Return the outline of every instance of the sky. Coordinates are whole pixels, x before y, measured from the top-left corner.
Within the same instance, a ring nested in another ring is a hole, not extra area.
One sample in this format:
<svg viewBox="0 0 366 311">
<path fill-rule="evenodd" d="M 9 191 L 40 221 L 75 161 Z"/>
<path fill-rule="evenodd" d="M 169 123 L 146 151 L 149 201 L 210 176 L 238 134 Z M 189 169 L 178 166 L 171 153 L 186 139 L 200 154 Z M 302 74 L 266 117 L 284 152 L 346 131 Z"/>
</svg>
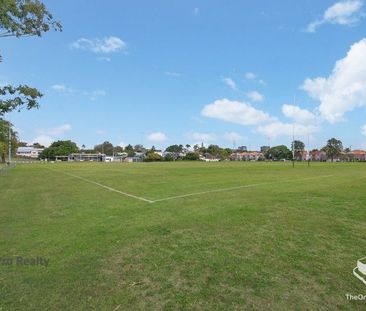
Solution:
<svg viewBox="0 0 366 311">
<path fill-rule="evenodd" d="M 37 142 L 47 145 L 58 139 L 70 139 L 89 148 L 104 141 L 109 141 L 116 145 L 141 144 L 163 148 L 171 144 L 217 144 L 227 147 L 246 145 L 250 150 L 257 150 L 263 145 L 290 145 L 293 133 L 311 149 L 323 147 L 329 138 L 334 137 L 342 140 L 345 147 L 366 148 L 366 4 L 363 0 L 330 1 L 307 0 L 299 1 L 287 0 L 269 1 L 171 0 L 109 1 L 81 0 L 65 1 L 44 1 L 48 9 L 63 26 L 63 32 L 48 32 L 41 37 L 2 38 L 0 48 L 4 60 L 0 65 L 0 84 L 27 84 L 38 88 L 44 94 L 38 110 L 15 112 L 5 115 L 15 126 L 22 141 Z"/>
</svg>

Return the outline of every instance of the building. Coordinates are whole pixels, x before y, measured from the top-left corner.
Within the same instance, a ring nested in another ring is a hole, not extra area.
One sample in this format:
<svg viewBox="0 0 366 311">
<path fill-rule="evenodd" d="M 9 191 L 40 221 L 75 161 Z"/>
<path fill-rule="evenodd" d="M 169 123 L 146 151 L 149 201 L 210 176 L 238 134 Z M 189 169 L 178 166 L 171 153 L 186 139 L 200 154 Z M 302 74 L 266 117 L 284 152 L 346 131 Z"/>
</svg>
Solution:
<svg viewBox="0 0 366 311">
<path fill-rule="evenodd" d="M 366 151 L 362 150 L 353 150 L 352 152 L 351 150 L 352 158 L 355 161 L 366 161 Z"/>
<path fill-rule="evenodd" d="M 95 154 L 77 153 L 73 153 L 75 154 L 70 154 L 67 158 L 68 161 L 77 161 L 81 162 L 85 161 L 98 162 L 104 162 L 106 157 L 106 155 L 104 154 Z"/>
<path fill-rule="evenodd" d="M 317 150 L 314 150 L 310 152 L 310 160 L 315 161 L 320 161 L 322 162 L 327 161 L 327 157 L 326 152 Z"/>
<path fill-rule="evenodd" d="M 247 151 L 247 146 L 239 146 L 238 149 L 238 151 L 245 152 Z"/>
<path fill-rule="evenodd" d="M 231 154 L 230 159 L 236 161 L 259 161 L 264 160 L 264 156 L 263 153 L 255 151 L 253 152 L 238 152 Z"/>
<path fill-rule="evenodd" d="M 270 146 L 261 146 L 260 148 L 260 152 L 264 154 L 265 153 L 270 149 Z"/>
<path fill-rule="evenodd" d="M 39 158 L 39 156 L 44 149 L 43 148 L 27 147 L 18 147 L 17 150 L 16 155 L 20 157 L 30 158 L 35 159 Z"/>
</svg>

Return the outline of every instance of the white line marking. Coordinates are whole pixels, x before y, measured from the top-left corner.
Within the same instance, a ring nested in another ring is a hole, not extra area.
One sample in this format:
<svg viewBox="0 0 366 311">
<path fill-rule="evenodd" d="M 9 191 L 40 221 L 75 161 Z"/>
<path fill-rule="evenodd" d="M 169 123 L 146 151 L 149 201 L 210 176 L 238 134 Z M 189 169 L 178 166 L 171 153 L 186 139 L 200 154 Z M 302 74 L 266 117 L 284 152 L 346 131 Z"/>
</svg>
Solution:
<svg viewBox="0 0 366 311">
<path fill-rule="evenodd" d="M 84 181 L 98 186 L 113 192 L 115 192 L 125 196 L 129 197 L 146 202 L 150 203 L 154 203 L 154 201 L 141 197 L 124 192 L 118 190 L 102 184 L 73 174 L 65 172 L 61 172 L 67 175 Z"/>
<path fill-rule="evenodd" d="M 326 175 L 324 176 L 310 177 L 308 178 L 293 180 L 282 181 L 270 182 L 261 183 L 245 185 L 233 187 L 217 189 L 199 192 L 192 193 L 181 195 L 164 198 L 155 200 L 150 203 L 152 203 L 171 200 L 176 199 L 194 196 L 212 193 L 229 191 L 236 190 L 253 187 L 265 185 L 284 183 L 295 182 L 321 178 L 330 177 L 334 175 Z"/>
</svg>

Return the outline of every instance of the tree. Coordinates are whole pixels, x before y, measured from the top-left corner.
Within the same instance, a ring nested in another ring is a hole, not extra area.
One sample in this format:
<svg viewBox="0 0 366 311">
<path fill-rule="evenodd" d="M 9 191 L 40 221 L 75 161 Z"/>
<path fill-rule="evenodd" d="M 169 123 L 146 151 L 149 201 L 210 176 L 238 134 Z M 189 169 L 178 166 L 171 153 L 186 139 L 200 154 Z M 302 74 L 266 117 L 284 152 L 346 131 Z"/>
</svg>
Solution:
<svg viewBox="0 0 366 311">
<path fill-rule="evenodd" d="M 52 15 L 46 8 L 44 4 L 38 0 L 0 0 L 0 38 L 8 37 L 39 36 L 52 29 L 56 31 L 62 31 L 62 27 L 60 23 L 54 20 Z M 24 85 L 15 86 L 7 85 L 0 87 L 0 117 L 6 113 L 17 109 L 18 111 L 25 107 L 27 109 L 39 108 L 38 101 L 43 95 L 35 88 Z M 0 54 L 0 62 L 3 60 Z"/>
<path fill-rule="evenodd" d="M 133 146 L 130 144 L 125 147 L 125 152 L 129 155 L 127 156 L 131 157 L 133 156 L 135 152 Z"/>
<path fill-rule="evenodd" d="M 46 147 L 37 142 L 35 142 L 35 144 L 34 142 L 32 146 L 35 148 L 38 148 L 41 149 Z"/>
<path fill-rule="evenodd" d="M 294 151 L 295 155 L 295 158 L 298 159 L 300 158 L 301 162 L 303 159 L 303 153 L 305 149 L 305 145 L 302 141 L 296 140 L 295 139 L 292 143 L 292 147 Z"/>
<path fill-rule="evenodd" d="M 94 146 L 94 151 L 100 153 L 110 156 L 114 155 L 113 154 L 114 149 L 113 144 L 107 141 L 106 141 L 101 144 Z"/>
<path fill-rule="evenodd" d="M 18 141 L 17 134 L 18 133 L 13 130 L 13 125 L 8 121 L 1 119 L 0 120 L 0 162 L 5 163 L 6 157 L 8 153 L 9 149 L 9 126 L 10 128 L 10 134 L 11 140 L 10 138 L 11 146 L 11 153 L 13 154 L 15 153 L 18 146 Z"/>
<path fill-rule="evenodd" d="M 27 147 L 28 144 L 25 142 L 19 141 L 17 146 L 20 147 Z"/>
<path fill-rule="evenodd" d="M 158 161 L 162 161 L 163 158 L 158 154 L 151 150 L 148 153 L 147 151 L 146 158 L 145 156 L 144 161 L 149 162 Z"/>
<path fill-rule="evenodd" d="M 180 145 L 175 144 L 175 145 L 168 146 L 165 151 L 168 152 L 177 153 L 181 153 L 183 151 L 183 147 L 184 146 Z"/>
<path fill-rule="evenodd" d="M 341 141 L 336 139 L 337 138 L 332 138 L 327 141 L 327 145 L 321 149 L 326 152 L 328 158 L 331 158 L 332 163 L 333 162 L 335 157 L 339 156 L 341 153 L 343 149 L 343 145 Z"/>
<path fill-rule="evenodd" d="M 285 159 L 290 159 L 292 158 L 292 154 L 290 150 L 284 145 L 280 145 L 271 148 L 266 151 L 265 154 L 266 159 L 280 160 Z"/>
<path fill-rule="evenodd" d="M 48 148 L 44 149 L 40 155 L 41 158 L 46 159 L 44 158 L 51 159 L 55 159 L 57 155 L 58 156 L 67 156 L 73 153 L 75 153 L 79 152 L 79 149 L 75 143 L 69 140 L 64 141 L 60 140 L 59 141 L 53 142 Z"/>
<path fill-rule="evenodd" d="M 185 155 L 184 160 L 188 160 L 192 161 L 199 160 L 199 154 L 195 152 L 190 152 Z"/>
</svg>

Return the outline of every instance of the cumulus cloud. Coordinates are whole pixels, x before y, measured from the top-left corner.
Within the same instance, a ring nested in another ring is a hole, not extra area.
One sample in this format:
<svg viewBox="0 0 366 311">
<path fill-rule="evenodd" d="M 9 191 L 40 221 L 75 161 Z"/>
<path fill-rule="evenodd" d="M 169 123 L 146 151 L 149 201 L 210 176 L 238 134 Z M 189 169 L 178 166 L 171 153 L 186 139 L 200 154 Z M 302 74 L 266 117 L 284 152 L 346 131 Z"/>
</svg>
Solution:
<svg viewBox="0 0 366 311">
<path fill-rule="evenodd" d="M 46 147 L 48 147 L 56 140 L 50 136 L 46 135 L 37 135 L 31 142 L 31 144 L 38 143 Z"/>
<path fill-rule="evenodd" d="M 329 77 L 320 77 L 312 79 L 306 79 L 301 87 L 304 90 L 314 99 L 320 102 L 319 111 L 324 118 L 331 123 L 343 120 L 346 112 L 351 111 L 358 107 L 366 105 L 366 38 L 352 45 L 346 57 L 336 62 L 335 66 Z"/>
<path fill-rule="evenodd" d="M 110 57 L 102 56 L 100 57 L 98 57 L 97 60 L 101 62 L 111 62 L 111 58 Z"/>
<path fill-rule="evenodd" d="M 103 90 L 96 90 L 89 92 L 85 92 L 83 93 L 84 95 L 89 97 L 90 100 L 94 101 L 98 99 L 100 97 L 106 96 L 107 93 Z"/>
<path fill-rule="evenodd" d="M 57 140 L 57 138 L 66 132 L 72 129 L 72 126 L 69 124 L 62 124 L 64 125 L 57 126 L 53 128 L 45 129 L 41 129 L 37 130 L 37 131 L 39 135 L 35 137 L 32 141 L 32 143 L 36 143 L 37 142 L 47 147 L 53 142 Z"/>
<path fill-rule="evenodd" d="M 230 88 L 233 90 L 237 90 L 237 86 L 235 82 L 235 81 L 230 78 L 224 78 L 222 79 L 223 83 L 224 83 Z"/>
<path fill-rule="evenodd" d="M 319 131 L 319 127 L 315 125 L 311 125 L 284 123 L 279 121 L 275 121 L 264 125 L 258 126 L 254 131 L 255 133 L 259 133 L 271 138 L 275 138 L 281 136 L 292 136 L 294 132 L 294 136 L 304 136 L 308 135 L 313 134 Z"/>
<path fill-rule="evenodd" d="M 216 137 L 215 135 L 210 133 L 192 132 L 187 135 L 188 138 L 194 141 L 198 142 L 202 142 L 206 143 L 209 142 L 214 141 Z"/>
<path fill-rule="evenodd" d="M 78 49 L 83 50 L 90 51 L 94 53 L 104 53 L 106 54 L 120 51 L 126 49 L 128 45 L 124 41 L 117 37 L 113 36 L 109 36 L 102 39 L 98 38 L 90 39 L 85 38 L 81 38 L 71 43 L 70 48 L 73 49 Z"/>
<path fill-rule="evenodd" d="M 154 142 L 161 143 L 166 141 L 167 140 L 167 136 L 164 133 L 160 132 L 154 132 L 150 134 L 149 134 L 147 138 L 149 141 Z"/>
<path fill-rule="evenodd" d="M 255 73 L 251 72 L 246 72 L 245 74 L 245 78 L 248 80 L 255 80 L 257 76 Z"/>
<path fill-rule="evenodd" d="M 222 120 L 233 123 L 244 125 L 256 125 L 270 122 L 274 120 L 270 115 L 260 110 L 256 109 L 249 104 L 244 102 L 235 101 L 231 101 L 227 99 L 220 99 L 211 104 L 205 106 L 202 111 L 201 114 L 206 117 Z"/>
<path fill-rule="evenodd" d="M 246 95 L 251 101 L 255 102 L 259 102 L 264 101 L 265 97 L 265 96 L 257 91 L 250 91 L 252 92 L 247 92 Z"/>
<path fill-rule="evenodd" d="M 366 135 L 366 124 L 361 127 L 362 131 L 362 133 L 365 137 Z"/>
<path fill-rule="evenodd" d="M 358 22 L 362 15 L 361 13 L 361 9 L 363 5 L 363 1 L 359 0 L 347 0 L 345 1 L 341 1 L 336 3 L 327 9 L 323 15 L 321 19 L 311 22 L 308 26 L 306 30 L 313 33 L 317 30 L 317 28 L 324 24 L 352 25 Z"/>
<path fill-rule="evenodd" d="M 297 106 L 286 104 L 282 106 L 282 113 L 287 117 L 293 119 L 296 123 L 303 124 L 315 123 L 316 121 L 316 116 L 311 112 L 305 109 L 303 109 Z"/>
<path fill-rule="evenodd" d="M 71 93 L 73 92 L 72 88 L 65 86 L 67 85 L 60 84 L 56 84 L 51 86 L 51 89 L 59 93 Z"/>
</svg>

